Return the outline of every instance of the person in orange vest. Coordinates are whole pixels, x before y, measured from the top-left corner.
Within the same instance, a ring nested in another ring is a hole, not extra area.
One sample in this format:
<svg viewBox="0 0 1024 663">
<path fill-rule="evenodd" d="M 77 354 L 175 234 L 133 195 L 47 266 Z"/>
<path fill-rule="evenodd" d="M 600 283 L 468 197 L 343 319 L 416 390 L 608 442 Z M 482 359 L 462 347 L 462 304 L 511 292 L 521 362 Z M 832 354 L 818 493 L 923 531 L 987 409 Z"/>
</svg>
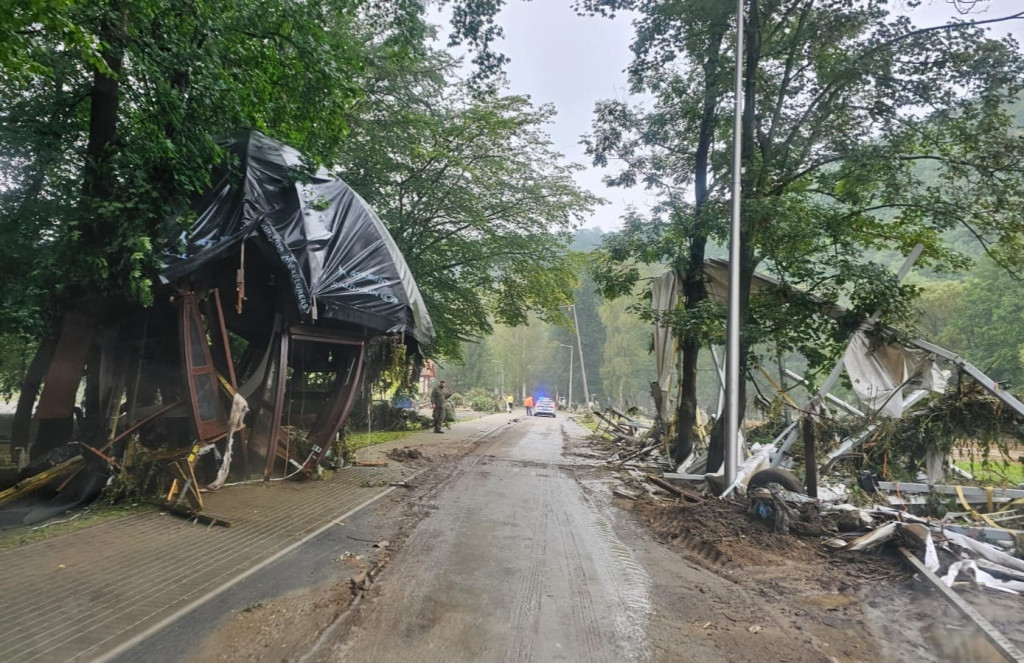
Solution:
<svg viewBox="0 0 1024 663">
<path fill-rule="evenodd" d="M 526 416 L 532 416 L 532 409 L 534 404 L 534 400 L 532 395 L 527 395 L 524 400 L 524 404 L 526 411 Z"/>
</svg>

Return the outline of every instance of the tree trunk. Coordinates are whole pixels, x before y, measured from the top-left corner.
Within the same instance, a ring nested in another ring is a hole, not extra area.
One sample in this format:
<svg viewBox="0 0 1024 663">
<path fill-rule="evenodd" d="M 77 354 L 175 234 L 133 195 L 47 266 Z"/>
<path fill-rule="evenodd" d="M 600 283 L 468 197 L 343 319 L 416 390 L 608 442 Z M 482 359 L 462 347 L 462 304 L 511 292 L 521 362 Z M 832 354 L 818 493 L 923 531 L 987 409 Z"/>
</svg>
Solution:
<svg viewBox="0 0 1024 663">
<path fill-rule="evenodd" d="M 29 446 L 32 415 L 37 396 L 53 356 L 56 345 L 56 339 L 52 334 L 48 334 L 41 342 L 28 368 L 21 386 L 15 414 L 12 424 L 11 439 L 11 447 L 21 447 L 27 450 Z"/>
<path fill-rule="evenodd" d="M 709 195 L 707 178 L 710 152 L 717 126 L 718 78 L 720 64 L 721 46 L 725 32 L 724 24 L 710 36 L 708 55 L 703 67 L 705 90 L 695 158 L 694 185 L 695 198 L 694 229 L 690 241 L 689 254 L 682 274 L 684 307 L 689 311 L 695 310 L 707 297 L 703 271 L 706 246 L 709 229 L 704 217 L 705 206 Z M 692 453 L 696 426 L 698 367 L 701 339 L 693 337 L 679 338 L 682 365 L 680 385 L 680 396 L 676 414 L 676 432 L 671 454 L 679 463 Z"/>
</svg>

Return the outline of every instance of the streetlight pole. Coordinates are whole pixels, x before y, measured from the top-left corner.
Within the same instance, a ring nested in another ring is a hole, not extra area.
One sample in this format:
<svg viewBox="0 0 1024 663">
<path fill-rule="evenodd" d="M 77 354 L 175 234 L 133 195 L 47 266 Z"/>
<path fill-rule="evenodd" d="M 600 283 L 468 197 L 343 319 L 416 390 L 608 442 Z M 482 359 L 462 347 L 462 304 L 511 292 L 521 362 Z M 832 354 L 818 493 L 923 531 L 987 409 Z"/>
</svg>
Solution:
<svg viewBox="0 0 1024 663">
<path fill-rule="evenodd" d="M 568 409 L 572 410 L 572 389 L 573 367 L 573 350 L 571 345 L 558 343 L 561 347 L 565 347 L 569 349 L 570 363 L 568 394 L 568 401 L 567 405 Z"/>
<path fill-rule="evenodd" d="M 737 10 L 735 80 L 732 203 L 732 215 L 730 227 L 730 251 L 727 317 L 726 396 L 726 418 L 724 436 L 723 472 L 724 486 L 729 487 L 734 483 L 737 469 L 739 432 L 740 342 L 739 288 L 740 272 L 741 201 L 742 187 L 742 164 L 741 133 L 742 129 L 743 55 L 744 0 L 736 0 Z"/>
<path fill-rule="evenodd" d="M 499 365 L 500 375 L 500 393 L 503 400 L 505 395 L 504 390 L 504 377 L 503 362 L 496 360 L 491 361 Z"/>
<path fill-rule="evenodd" d="M 582 347 L 577 314 L 575 305 L 569 305 L 573 313 L 574 323 L 581 366 L 581 374 L 586 402 L 589 410 L 590 404 L 590 399 L 588 385 L 585 370 L 585 364 L 582 352 Z"/>
</svg>

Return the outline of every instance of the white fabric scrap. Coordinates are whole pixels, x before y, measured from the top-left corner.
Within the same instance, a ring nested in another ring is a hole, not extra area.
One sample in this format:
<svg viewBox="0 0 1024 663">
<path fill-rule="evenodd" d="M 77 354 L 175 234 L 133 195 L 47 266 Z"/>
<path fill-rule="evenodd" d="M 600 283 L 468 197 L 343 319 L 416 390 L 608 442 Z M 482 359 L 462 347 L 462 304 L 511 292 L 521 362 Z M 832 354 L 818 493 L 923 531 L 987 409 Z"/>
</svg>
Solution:
<svg viewBox="0 0 1024 663">
<path fill-rule="evenodd" d="M 947 540 L 961 548 L 974 553 L 992 562 L 1003 565 L 1019 572 L 1024 572 L 1024 561 L 1002 551 L 989 544 L 975 540 L 950 530 L 944 530 L 943 533 Z"/>
<path fill-rule="evenodd" d="M 1006 581 L 998 579 L 978 567 L 974 560 L 963 560 L 951 564 L 942 580 L 945 585 L 950 588 L 961 574 L 967 575 L 973 584 L 1008 593 L 1017 594 L 1024 590 L 1024 582 L 1018 581 Z"/>
<path fill-rule="evenodd" d="M 936 573 L 939 569 L 940 565 L 930 527 L 928 525 L 920 523 L 901 524 L 902 529 L 916 537 L 925 547 L 924 565 L 931 571 Z"/>
<path fill-rule="evenodd" d="M 861 401 L 871 409 L 887 417 L 900 418 L 903 412 L 903 389 L 911 378 L 920 380 L 920 386 L 914 388 L 927 389 L 939 393 L 944 391 L 948 382 L 948 372 L 937 367 L 930 356 L 923 351 L 895 344 L 883 344 L 873 348 L 865 331 L 859 330 L 852 336 L 844 354 L 844 364 L 852 385 Z"/>
<path fill-rule="evenodd" d="M 226 480 L 229 473 L 232 456 L 233 437 L 234 433 L 242 428 L 245 415 L 249 412 L 249 407 L 246 401 L 239 393 L 235 393 L 232 402 L 232 406 L 229 421 L 229 430 L 222 462 L 215 480 L 206 486 L 209 490 L 215 491 L 222 487 Z"/>
<path fill-rule="evenodd" d="M 768 468 L 770 464 L 770 456 L 772 449 L 771 445 L 766 445 L 758 449 L 755 449 L 753 454 L 738 466 L 735 480 L 731 488 L 735 490 L 736 494 L 742 497 L 746 496 L 746 488 L 750 478 L 760 470 Z M 745 447 L 741 432 L 739 442 L 741 449 Z M 728 494 L 728 489 L 725 494 Z"/>
</svg>

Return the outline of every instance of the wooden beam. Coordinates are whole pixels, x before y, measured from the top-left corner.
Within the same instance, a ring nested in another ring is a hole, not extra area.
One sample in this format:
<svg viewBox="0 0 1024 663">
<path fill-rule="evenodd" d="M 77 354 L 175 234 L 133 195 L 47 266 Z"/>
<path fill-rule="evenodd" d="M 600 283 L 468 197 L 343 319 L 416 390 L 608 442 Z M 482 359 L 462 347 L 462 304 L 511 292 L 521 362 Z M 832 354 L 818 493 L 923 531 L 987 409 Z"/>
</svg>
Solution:
<svg viewBox="0 0 1024 663">
<path fill-rule="evenodd" d="M 682 497 L 694 502 L 701 503 L 705 501 L 703 498 L 691 492 L 678 487 L 660 478 L 653 475 L 647 475 L 649 481 L 669 492 L 679 497 Z"/>
<path fill-rule="evenodd" d="M 84 458 L 79 455 L 25 479 L 17 483 L 12 487 L 0 492 L 0 505 L 40 489 L 52 480 L 74 470 L 84 463 Z"/>
</svg>

